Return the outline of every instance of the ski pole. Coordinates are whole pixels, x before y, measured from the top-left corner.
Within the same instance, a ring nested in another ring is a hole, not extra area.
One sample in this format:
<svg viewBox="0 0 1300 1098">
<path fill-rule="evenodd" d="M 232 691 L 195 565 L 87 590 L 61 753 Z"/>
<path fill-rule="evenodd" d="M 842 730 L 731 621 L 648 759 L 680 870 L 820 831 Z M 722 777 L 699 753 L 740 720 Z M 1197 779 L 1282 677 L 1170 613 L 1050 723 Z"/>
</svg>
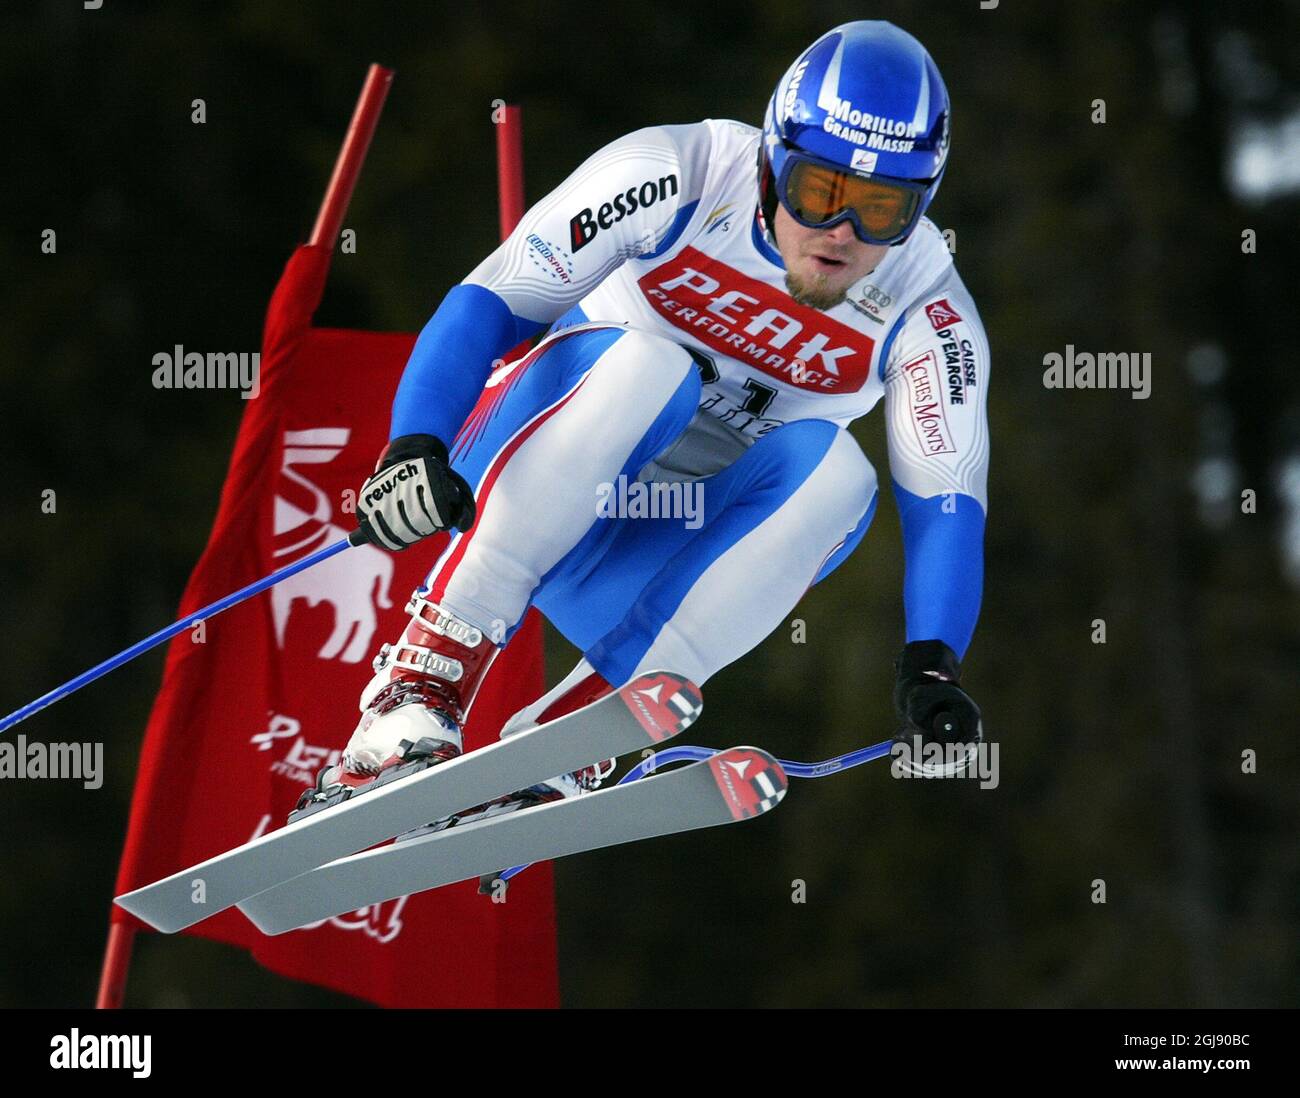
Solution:
<svg viewBox="0 0 1300 1098">
<path fill-rule="evenodd" d="M 355 530 L 347 537 L 276 571 L 230 594 L 160 630 L 79 675 L 0 720 L 0 733 L 111 671 L 177 635 L 194 624 L 217 614 L 329 558 L 350 547 L 363 544 L 365 540 L 360 530 Z"/>
<path fill-rule="evenodd" d="M 807 779 L 824 777 L 862 764 L 889 754 L 893 741 L 888 740 L 820 762 L 808 763 L 781 759 L 777 760 L 788 776 Z M 651 775 L 663 765 L 685 761 L 704 761 L 720 753 L 720 749 L 713 749 L 684 745 L 664 749 L 645 758 L 619 779 L 616 786 L 639 780 Z M 526 864 L 513 867 L 499 874 L 498 879 L 508 881 L 528 867 Z"/>
</svg>

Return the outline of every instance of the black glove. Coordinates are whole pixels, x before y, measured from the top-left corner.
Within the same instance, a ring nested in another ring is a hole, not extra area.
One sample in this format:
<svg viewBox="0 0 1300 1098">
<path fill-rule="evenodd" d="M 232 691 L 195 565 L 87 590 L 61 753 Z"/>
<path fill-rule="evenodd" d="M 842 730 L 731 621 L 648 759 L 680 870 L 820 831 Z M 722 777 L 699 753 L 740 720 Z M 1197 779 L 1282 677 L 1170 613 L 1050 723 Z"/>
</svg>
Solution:
<svg viewBox="0 0 1300 1098">
<path fill-rule="evenodd" d="M 462 476 L 450 469 L 447 446 L 433 435 L 414 434 L 394 439 L 378 462 L 375 473 L 362 485 L 357 506 L 359 528 L 369 542 L 390 550 L 401 550 L 432 534 L 454 527 L 467 531 L 474 523 L 476 511 L 471 488 Z"/>
<path fill-rule="evenodd" d="M 894 693 L 895 709 L 904 726 L 896 740 L 920 735 L 923 742 L 978 744 L 982 738 L 981 714 L 977 705 L 959 685 L 960 665 L 952 649 L 941 640 L 910 641 L 904 648 L 895 663 L 897 677 Z"/>
</svg>

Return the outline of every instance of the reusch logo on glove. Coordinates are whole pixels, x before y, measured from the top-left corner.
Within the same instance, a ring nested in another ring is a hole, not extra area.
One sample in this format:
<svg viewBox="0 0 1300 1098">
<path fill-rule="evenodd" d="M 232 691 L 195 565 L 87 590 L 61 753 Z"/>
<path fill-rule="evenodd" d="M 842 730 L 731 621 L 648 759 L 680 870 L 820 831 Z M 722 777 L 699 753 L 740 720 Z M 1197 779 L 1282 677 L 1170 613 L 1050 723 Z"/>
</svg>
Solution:
<svg viewBox="0 0 1300 1098">
<path fill-rule="evenodd" d="M 386 495 L 391 493 L 396 487 L 398 483 L 418 474 L 419 468 L 415 463 L 410 463 L 390 475 L 388 479 L 377 485 L 366 494 L 366 501 L 370 503 L 377 503 Z"/>
<path fill-rule="evenodd" d="M 612 201 L 603 203 L 595 213 L 591 208 L 584 209 L 570 219 L 570 238 L 572 251 L 576 252 L 590 243 L 601 230 L 606 230 L 641 208 L 647 208 L 658 203 L 668 196 L 678 194 L 678 182 L 676 174 L 670 174 L 656 180 L 647 180 L 638 187 L 634 186 L 613 197 Z"/>
</svg>

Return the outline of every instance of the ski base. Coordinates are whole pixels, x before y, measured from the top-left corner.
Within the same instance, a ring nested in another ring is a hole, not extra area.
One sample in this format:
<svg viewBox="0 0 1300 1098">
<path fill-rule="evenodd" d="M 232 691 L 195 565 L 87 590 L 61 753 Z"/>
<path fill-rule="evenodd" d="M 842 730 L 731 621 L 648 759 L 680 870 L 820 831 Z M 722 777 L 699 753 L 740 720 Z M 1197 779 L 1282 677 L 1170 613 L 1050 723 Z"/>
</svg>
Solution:
<svg viewBox="0 0 1300 1098">
<path fill-rule="evenodd" d="M 616 691 L 573 713 L 347 800 L 116 899 L 118 905 L 156 929 L 170 934 L 182 930 L 250 897 L 335 860 L 382 843 L 398 835 L 588 765 L 597 759 L 616 757 L 662 743 L 692 724 L 703 708 L 699 688 L 681 676 L 659 670 L 638 676 Z"/>
<path fill-rule="evenodd" d="M 477 877 L 481 891 L 507 865 L 548 860 L 605 847 L 751 819 L 772 810 L 785 796 L 789 781 L 779 763 L 768 753 L 752 747 L 733 747 L 706 760 L 628 784 L 480 820 L 340 859 L 240 902 L 240 908 L 264 933 L 275 935 L 390 899 Z"/>
</svg>

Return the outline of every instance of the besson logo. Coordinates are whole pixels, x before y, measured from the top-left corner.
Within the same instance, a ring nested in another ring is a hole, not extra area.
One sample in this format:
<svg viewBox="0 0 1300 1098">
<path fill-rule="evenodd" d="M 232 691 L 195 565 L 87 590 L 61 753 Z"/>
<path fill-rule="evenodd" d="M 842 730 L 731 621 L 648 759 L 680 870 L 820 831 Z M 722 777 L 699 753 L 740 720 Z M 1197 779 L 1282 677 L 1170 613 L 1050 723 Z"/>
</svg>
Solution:
<svg viewBox="0 0 1300 1098">
<path fill-rule="evenodd" d="M 577 252 L 593 240 L 601 230 L 607 230 L 637 210 L 655 205 L 670 195 L 678 195 L 678 180 L 676 174 L 670 174 L 655 180 L 648 180 L 637 186 L 631 187 L 601 205 L 595 213 L 591 208 L 584 209 L 570 219 L 570 238 L 572 251 Z"/>
</svg>

